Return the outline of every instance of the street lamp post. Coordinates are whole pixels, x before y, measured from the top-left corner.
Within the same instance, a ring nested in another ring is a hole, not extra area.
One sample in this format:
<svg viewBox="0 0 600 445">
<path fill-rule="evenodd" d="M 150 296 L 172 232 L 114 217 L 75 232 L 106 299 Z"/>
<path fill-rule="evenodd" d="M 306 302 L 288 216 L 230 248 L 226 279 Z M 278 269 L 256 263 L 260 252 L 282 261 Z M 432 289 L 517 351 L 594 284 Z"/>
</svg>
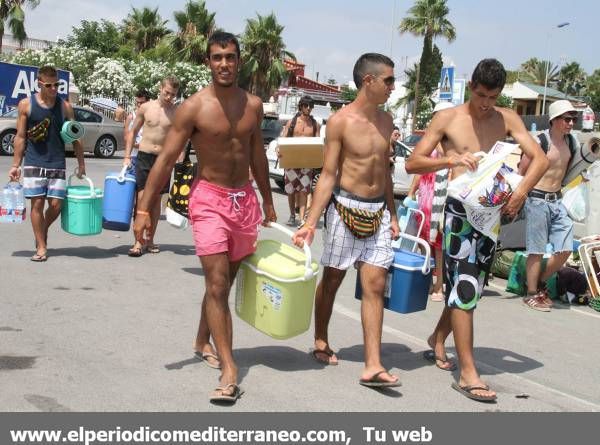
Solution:
<svg viewBox="0 0 600 445">
<path fill-rule="evenodd" d="M 548 58 L 546 62 L 546 68 L 544 86 L 543 102 L 542 105 L 541 114 L 545 114 L 545 108 L 547 92 L 547 86 L 549 73 L 550 61 L 550 37 L 551 33 L 549 31 L 547 41 L 547 52 Z M 567 26 L 571 23 L 567 22 L 564 22 L 557 25 L 556 24 L 556 28 L 562 28 Z"/>
</svg>

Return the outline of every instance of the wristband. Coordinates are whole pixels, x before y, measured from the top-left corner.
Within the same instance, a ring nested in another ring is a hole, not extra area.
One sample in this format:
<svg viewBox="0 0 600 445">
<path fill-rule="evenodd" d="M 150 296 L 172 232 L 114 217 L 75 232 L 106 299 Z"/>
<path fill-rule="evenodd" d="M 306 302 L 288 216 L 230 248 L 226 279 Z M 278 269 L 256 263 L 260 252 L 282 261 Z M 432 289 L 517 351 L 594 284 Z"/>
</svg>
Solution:
<svg viewBox="0 0 600 445">
<path fill-rule="evenodd" d="M 453 168 L 455 163 L 453 161 L 450 157 L 448 160 L 448 168 Z"/>
<path fill-rule="evenodd" d="M 140 210 L 137 210 L 136 213 L 137 214 L 145 215 L 149 216 L 150 214 L 149 212 Z"/>
<path fill-rule="evenodd" d="M 13 165 L 12 168 L 22 169 L 21 168 L 21 166 L 19 165 Z"/>
<path fill-rule="evenodd" d="M 310 232 L 314 234 L 315 232 L 315 227 L 309 225 L 305 223 L 299 228 L 305 228 Z"/>
</svg>

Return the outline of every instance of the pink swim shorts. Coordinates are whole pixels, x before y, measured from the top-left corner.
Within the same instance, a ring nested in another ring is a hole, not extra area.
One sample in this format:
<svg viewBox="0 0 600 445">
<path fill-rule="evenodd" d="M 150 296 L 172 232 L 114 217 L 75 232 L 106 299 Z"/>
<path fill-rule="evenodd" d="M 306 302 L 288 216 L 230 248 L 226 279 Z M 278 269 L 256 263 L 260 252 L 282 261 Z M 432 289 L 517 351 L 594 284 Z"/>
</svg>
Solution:
<svg viewBox="0 0 600 445">
<path fill-rule="evenodd" d="M 189 216 L 192 226 L 197 256 L 204 256 L 227 252 L 231 262 L 236 262 L 253 253 L 256 249 L 256 243 L 258 235 L 258 226 L 262 220 L 262 215 L 256 194 L 250 182 L 242 188 L 231 189 L 212 184 L 202 179 L 193 184 L 189 204 Z"/>
</svg>

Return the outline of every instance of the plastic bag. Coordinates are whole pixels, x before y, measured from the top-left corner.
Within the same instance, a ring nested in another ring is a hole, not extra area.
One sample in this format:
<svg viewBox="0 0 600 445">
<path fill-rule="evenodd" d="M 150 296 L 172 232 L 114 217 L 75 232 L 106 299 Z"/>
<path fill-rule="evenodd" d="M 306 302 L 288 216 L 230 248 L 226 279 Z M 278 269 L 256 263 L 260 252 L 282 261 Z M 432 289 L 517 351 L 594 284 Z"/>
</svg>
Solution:
<svg viewBox="0 0 600 445">
<path fill-rule="evenodd" d="M 580 222 L 584 221 L 589 212 L 589 208 L 588 204 L 589 196 L 588 188 L 586 182 L 582 182 L 577 185 L 567 190 L 563 193 L 562 202 L 566 209 L 569 216 L 573 221 Z"/>
<path fill-rule="evenodd" d="M 482 157 L 476 171 L 469 171 L 450 181 L 448 187 L 448 195 L 462 202 L 465 207 L 468 221 L 475 229 L 495 241 L 497 240 L 500 228 L 501 209 L 503 205 L 507 203 L 512 193 L 522 180 L 522 176 L 518 175 L 514 170 L 505 163 L 506 159 L 519 145 L 513 144 L 498 141 L 487 153 L 479 152 L 474 155 Z"/>
</svg>

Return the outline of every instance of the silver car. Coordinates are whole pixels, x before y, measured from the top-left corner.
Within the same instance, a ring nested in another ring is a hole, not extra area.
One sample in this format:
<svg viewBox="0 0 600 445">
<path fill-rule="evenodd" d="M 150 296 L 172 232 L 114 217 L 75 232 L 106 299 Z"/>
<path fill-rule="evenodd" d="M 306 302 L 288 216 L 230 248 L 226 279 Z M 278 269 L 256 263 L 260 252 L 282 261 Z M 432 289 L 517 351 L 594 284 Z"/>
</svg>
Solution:
<svg viewBox="0 0 600 445">
<path fill-rule="evenodd" d="M 102 115 L 91 109 L 73 106 L 75 119 L 82 124 L 85 129 L 85 134 L 82 141 L 85 152 L 92 153 L 97 157 L 106 158 L 112 157 L 116 151 L 124 149 L 124 138 L 123 140 L 124 127 L 123 123 L 117 122 Z M 0 116 L 0 153 L 6 155 L 12 155 L 14 151 L 14 140 L 16 132 L 16 127 L 17 109 Z M 72 152 L 73 148 L 71 144 L 66 144 L 66 151 Z"/>
</svg>

